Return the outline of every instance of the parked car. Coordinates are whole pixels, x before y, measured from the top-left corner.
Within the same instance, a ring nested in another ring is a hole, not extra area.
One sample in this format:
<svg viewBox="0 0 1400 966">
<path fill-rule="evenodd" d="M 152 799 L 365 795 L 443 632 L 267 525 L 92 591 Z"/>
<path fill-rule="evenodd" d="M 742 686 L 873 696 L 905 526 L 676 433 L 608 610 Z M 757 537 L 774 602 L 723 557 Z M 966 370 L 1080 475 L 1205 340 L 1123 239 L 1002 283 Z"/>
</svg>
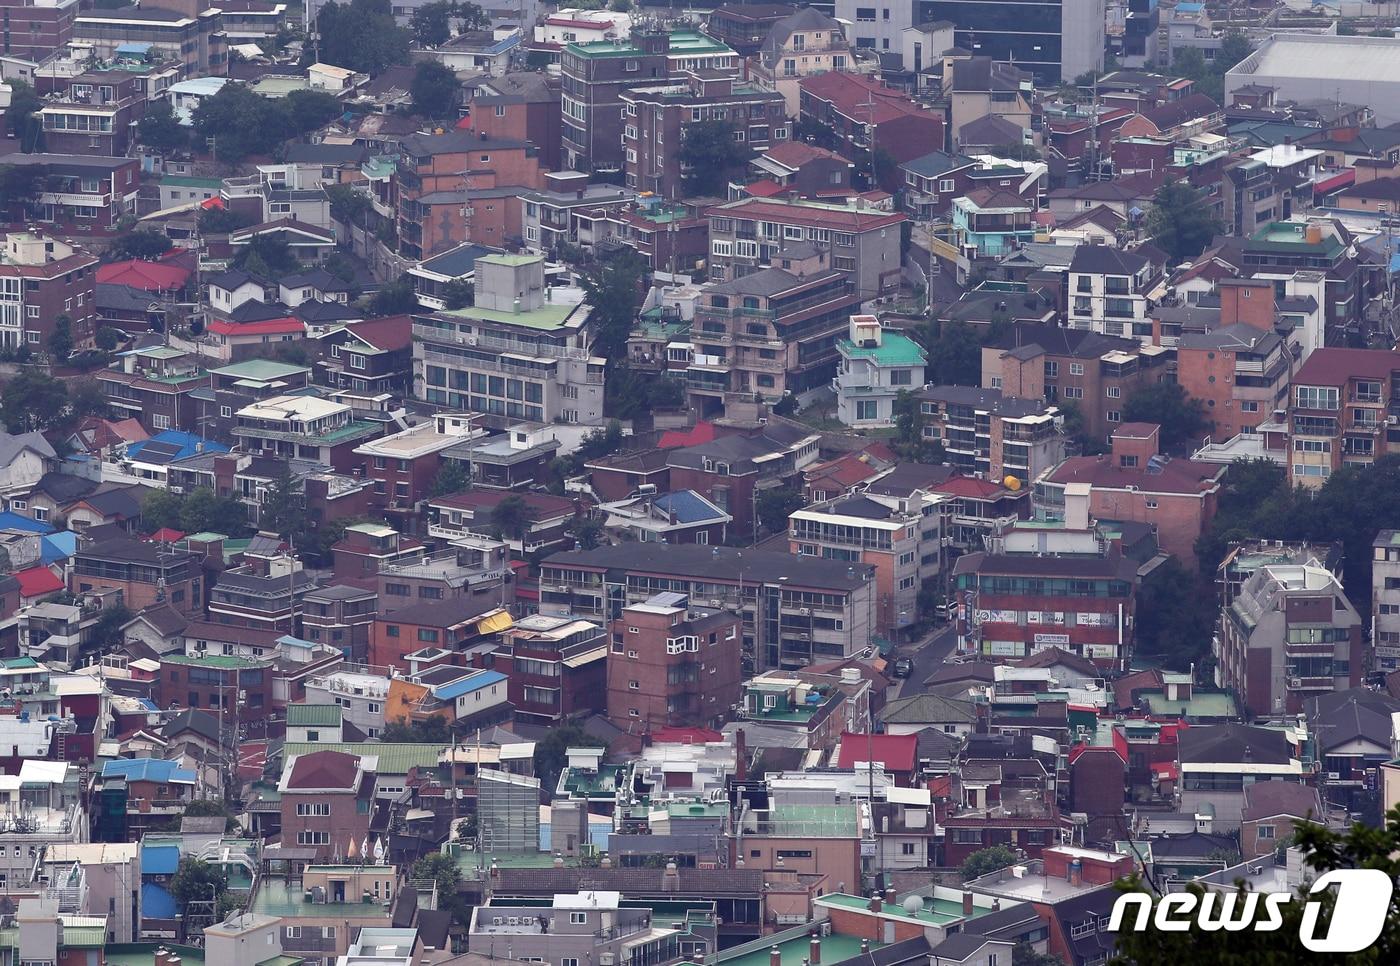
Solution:
<svg viewBox="0 0 1400 966">
<path fill-rule="evenodd" d="M 913 669 L 912 661 L 906 658 L 901 658 L 894 663 L 893 668 L 893 675 L 898 678 L 905 678 L 909 677 Z"/>
</svg>

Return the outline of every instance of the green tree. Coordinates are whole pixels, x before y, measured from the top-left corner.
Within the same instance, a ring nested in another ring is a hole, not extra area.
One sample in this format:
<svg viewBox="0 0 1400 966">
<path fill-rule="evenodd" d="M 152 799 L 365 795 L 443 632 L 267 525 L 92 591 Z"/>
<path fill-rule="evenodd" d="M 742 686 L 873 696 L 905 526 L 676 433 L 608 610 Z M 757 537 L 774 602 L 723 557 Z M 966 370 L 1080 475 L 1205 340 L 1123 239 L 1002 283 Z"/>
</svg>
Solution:
<svg viewBox="0 0 1400 966">
<path fill-rule="evenodd" d="M 629 249 L 585 268 L 581 275 L 581 283 L 593 308 L 590 323 L 596 333 L 593 352 L 615 364 L 625 357 L 627 340 L 636 319 L 643 292 L 641 287 L 647 264 L 636 252 Z"/>
<path fill-rule="evenodd" d="M 730 176 L 748 163 L 753 154 L 747 143 L 735 140 L 735 130 L 729 122 L 718 120 L 705 120 L 685 126 L 679 158 L 683 169 L 688 168 L 683 175 L 684 189 L 687 196 L 724 196 Z"/>
<path fill-rule="evenodd" d="M 417 8 L 413 13 L 410 23 L 410 29 L 417 44 L 424 47 L 438 47 L 452 38 L 452 19 L 455 12 L 455 4 L 449 0 L 435 0 Z"/>
<path fill-rule="evenodd" d="M 23 433 L 37 430 L 44 431 L 60 428 L 68 422 L 70 417 L 66 387 L 63 382 L 37 370 L 26 368 L 7 383 L 0 395 L 0 417 L 10 433 Z"/>
<path fill-rule="evenodd" d="M 212 532 L 233 536 L 240 536 L 246 528 L 246 506 L 234 497 L 220 497 L 207 487 L 199 487 L 185 495 L 181 503 L 177 528 L 187 533 Z"/>
<path fill-rule="evenodd" d="M 442 292 L 445 308 L 450 311 L 459 310 L 474 305 L 474 283 L 466 279 L 452 279 L 443 286 Z"/>
<path fill-rule="evenodd" d="M 606 530 L 601 522 L 590 517 L 579 518 L 573 527 L 572 534 L 580 549 L 587 550 L 594 549 L 604 542 Z"/>
<path fill-rule="evenodd" d="M 608 9 L 614 12 L 626 13 L 631 11 L 634 7 L 633 0 L 609 0 Z"/>
<path fill-rule="evenodd" d="M 1147 386 L 1134 391 L 1124 400 L 1123 413 L 1125 421 L 1155 423 L 1161 427 L 1161 445 L 1168 450 L 1174 450 L 1185 444 L 1199 441 L 1210 426 L 1203 402 L 1187 394 L 1184 388 L 1175 382 L 1164 382 Z"/>
<path fill-rule="evenodd" d="M 756 500 L 756 510 L 759 522 L 771 533 L 787 532 L 789 515 L 804 506 L 801 492 L 794 487 L 785 486 L 762 490 Z"/>
<path fill-rule="evenodd" d="M 115 350 L 121 343 L 124 338 L 124 334 L 121 330 L 111 326 L 103 326 L 96 331 L 95 341 L 98 348 L 109 352 Z"/>
<path fill-rule="evenodd" d="M 234 260 L 236 266 L 251 273 L 274 279 L 300 271 L 302 267 L 286 239 L 273 235 L 256 235 L 246 244 L 241 246 Z"/>
<path fill-rule="evenodd" d="M 239 827 L 238 823 L 224 802 L 216 799 L 198 799 L 188 803 L 184 809 L 183 814 L 188 817 L 213 817 L 217 816 L 226 818 L 225 833 L 236 833 Z"/>
<path fill-rule="evenodd" d="M 389 0 L 351 0 L 347 4 L 332 0 L 319 8 L 317 23 L 321 38 L 321 56 L 323 61 L 355 71 L 377 75 L 389 67 L 408 62 L 412 36 L 409 31 L 397 26 Z"/>
<path fill-rule="evenodd" d="M 1184 261 L 1200 254 L 1217 234 L 1223 231 L 1222 224 L 1205 202 L 1204 195 L 1185 180 L 1172 179 L 1167 181 L 1156 193 L 1147 217 L 1147 228 L 1156 244 L 1166 252 L 1174 262 Z"/>
<path fill-rule="evenodd" d="M 412 280 L 409 276 L 404 275 L 398 281 L 382 287 L 370 297 L 366 306 L 366 312 L 370 319 L 416 312 L 420 310 Z"/>
<path fill-rule="evenodd" d="M 604 747 L 604 743 L 592 738 L 578 724 L 566 724 L 549 730 L 542 740 L 535 742 L 534 773 L 541 780 L 541 788 L 549 796 L 557 786 L 559 777 L 567 762 L 567 750 L 572 747 L 584 747 L 593 748 Z"/>
<path fill-rule="evenodd" d="M 1291 488 L 1283 468 L 1269 459 L 1239 460 L 1230 465 L 1218 498 L 1217 511 L 1208 528 L 1196 542 L 1197 571 L 1203 574 L 1214 574 L 1230 543 L 1255 537 L 1284 538 L 1301 532 L 1298 527 L 1307 512 L 1311 498 L 1307 492 Z"/>
<path fill-rule="evenodd" d="M 621 424 L 616 420 L 610 420 L 605 427 L 595 429 L 586 434 L 575 453 L 580 464 L 609 455 L 617 451 L 622 445 L 623 437 Z"/>
<path fill-rule="evenodd" d="M 410 86 L 414 112 L 432 118 L 450 118 L 456 115 L 458 86 L 455 73 L 440 62 L 426 59 L 418 64 Z"/>
<path fill-rule="evenodd" d="M 533 511 L 519 495 L 511 495 L 501 500 L 491 512 L 491 525 L 500 532 L 503 538 L 523 541 L 530 525 L 533 521 Z"/>
<path fill-rule="evenodd" d="M 11 89 L 11 101 L 5 113 L 6 130 L 20 142 L 20 150 L 27 152 L 42 150 L 43 144 L 42 126 L 33 115 L 42 108 L 43 102 L 32 86 L 22 80 L 12 79 L 5 81 Z"/>
<path fill-rule="evenodd" d="M 117 605 L 105 608 L 91 627 L 82 643 L 82 649 L 85 653 L 102 655 L 121 647 L 124 642 L 122 628 L 131 621 L 132 614 L 125 606 Z"/>
<path fill-rule="evenodd" d="M 306 519 L 303 497 L 294 478 L 288 470 L 284 469 L 279 475 L 271 481 L 264 494 L 258 525 L 263 529 L 294 540 L 306 530 Z"/>
<path fill-rule="evenodd" d="M 175 153 L 187 149 L 189 138 L 189 129 L 182 125 L 176 116 L 169 100 L 161 99 L 149 103 L 145 112 L 138 124 L 138 138 L 141 144 L 163 154 Z"/>
<path fill-rule="evenodd" d="M 1088 434 L 1082 409 L 1076 400 L 1062 400 L 1055 403 L 1063 417 L 1063 433 L 1066 439 L 1073 443 L 1080 455 L 1098 455 L 1105 452 L 1106 448 L 1103 440 Z"/>
<path fill-rule="evenodd" d="M 459 493 L 468 489 L 470 485 L 470 480 L 462 462 L 457 460 L 451 460 L 443 463 L 434 478 L 431 490 L 431 497 L 439 497 Z"/>
<path fill-rule="evenodd" d="M 217 903 L 223 899 L 228 887 L 227 876 L 222 867 L 191 856 L 182 856 L 175 872 L 170 881 L 169 892 L 182 912 L 189 903 L 213 900 Z"/>
<path fill-rule="evenodd" d="M 468 0 L 459 0 L 455 4 L 455 15 L 464 31 L 480 31 L 489 28 L 492 20 L 483 7 Z"/>
<path fill-rule="evenodd" d="M 929 325 L 924 337 L 927 354 L 926 372 L 928 380 L 935 385 L 979 385 L 981 380 L 981 343 L 971 325 L 962 321 L 941 322 L 934 319 Z"/>
<path fill-rule="evenodd" d="M 304 135 L 320 129 L 343 113 L 344 107 L 340 100 L 328 91 L 301 89 L 292 91 L 279 102 L 274 99 L 273 106 L 280 108 L 286 119 L 286 127 L 292 136 Z"/>
<path fill-rule="evenodd" d="M 1137 593 L 1136 628 L 1136 645 L 1139 653 L 1150 657 L 1172 670 L 1185 671 L 1209 654 L 1216 610 L 1200 606 L 1200 601 L 1212 599 L 1212 589 L 1202 584 L 1177 558 L 1171 556 L 1144 579 Z"/>
<path fill-rule="evenodd" d="M 148 489 L 142 500 L 141 521 L 143 530 L 149 533 L 162 528 L 177 529 L 181 526 L 180 515 L 183 503 L 181 496 L 168 489 L 153 489 Z"/>
<path fill-rule="evenodd" d="M 251 217 L 222 207 L 213 207 L 200 210 L 197 224 L 199 233 L 203 236 L 214 234 L 227 234 L 255 223 Z"/>
<path fill-rule="evenodd" d="M 1238 64 L 1252 53 L 1254 47 L 1243 32 L 1233 28 L 1224 35 L 1212 65 L 1214 71 L 1222 75 Z"/>
<path fill-rule="evenodd" d="M 440 717 L 432 717 L 419 721 L 408 722 L 401 718 L 397 722 L 388 723 L 379 736 L 380 741 L 390 743 L 415 743 L 448 745 L 452 743 L 453 737 L 448 723 Z"/>
<path fill-rule="evenodd" d="M 922 411 L 920 399 L 907 389 L 901 389 L 892 404 L 893 417 L 896 433 L 893 447 L 904 461 L 921 463 L 942 463 L 947 456 L 941 441 L 926 439 L 923 433 L 925 421 Z"/>
<path fill-rule="evenodd" d="M 133 259 L 154 260 L 165 254 L 173 247 L 170 239 L 165 235 L 153 229 L 139 228 L 118 236 L 113 241 L 108 253 L 116 260 Z"/>
<path fill-rule="evenodd" d="M 44 189 L 48 181 L 49 171 L 47 165 L 1 165 L 0 170 L 0 213 L 14 214 L 18 210 L 24 218 L 33 208 L 38 196 Z"/>
<path fill-rule="evenodd" d="M 964 881 L 970 880 L 1013 864 L 1017 861 L 1016 852 L 1004 845 L 997 845 L 972 852 L 961 864 L 959 872 Z"/>
<path fill-rule="evenodd" d="M 330 184 L 324 189 L 330 203 L 330 211 L 333 218 L 352 226 L 363 227 L 365 218 L 372 210 L 372 202 L 365 193 L 348 184 Z"/>
<path fill-rule="evenodd" d="M 438 908 L 451 913 L 456 924 L 464 928 L 470 926 L 471 907 L 459 892 L 461 873 L 454 859 L 442 853 L 433 853 L 420 858 L 415 862 L 412 872 L 413 879 L 435 882 L 438 899 Z"/>
<path fill-rule="evenodd" d="M 53 329 L 48 338 L 48 351 L 55 364 L 60 364 L 66 361 L 73 351 L 74 345 L 72 334 L 71 319 L 67 314 L 60 314 L 55 317 Z"/>
</svg>

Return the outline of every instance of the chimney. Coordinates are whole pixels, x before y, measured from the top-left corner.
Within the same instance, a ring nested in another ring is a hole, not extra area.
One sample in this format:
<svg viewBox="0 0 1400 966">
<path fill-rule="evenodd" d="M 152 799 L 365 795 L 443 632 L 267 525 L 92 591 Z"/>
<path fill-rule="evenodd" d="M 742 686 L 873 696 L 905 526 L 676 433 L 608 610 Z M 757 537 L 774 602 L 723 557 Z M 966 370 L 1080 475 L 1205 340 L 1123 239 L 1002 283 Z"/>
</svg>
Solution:
<svg viewBox="0 0 1400 966">
<path fill-rule="evenodd" d="M 782 956 L 781 949 L 777 946 L 772 946 L 769 952 L 769 960 L 770 966 L 782 966 Z"/>
<path fill-rule="evenodd" d="M 1067 880 L 1070 885 L 1077 887 L 1083 885 L 1082 870 L 1082 862 L 1078 859 L 1073 859 L 1068 865 Z"/>
<path fill-rule="evenodd" d="M 821 962 L 821 944 L 819 936 L 813 934 L 809 940 L 809 955 L 808 959 L 813 966 L 820 966 Z"/>
<path fill-rule="evenodd" d="M 974 909 L 973 893 L 965 890 L 962 894 L 962 913 L 964 917 L 969 917 L 973 915 Z"/>
<path fill-rule="evenodd" d="M 896 903 L 896 890 L 891 886 L 886 888 L 884 898 L 884 902 L 891 907 L 894 907 Z"/>
<path fill-rule="evenodd" d="M 869 954 L 869 940 L 862 939 L 860 946 L 860 955 L 865 956 Z"/>
<path fill-rule="evenodd" d="M 881 895 L 877 892 L 871 894 L 868 909 L 874 913 L 881 913 L 883 905 Z"/>
<path fill-rule="evenodd" d="M 736 756 L 735 777 L 737 781 L 745 781 L 747 774 L 747 761 L 746 736 L 744 728 L 737 728 L 735 732 L 735 752 Z"/>
</svg>

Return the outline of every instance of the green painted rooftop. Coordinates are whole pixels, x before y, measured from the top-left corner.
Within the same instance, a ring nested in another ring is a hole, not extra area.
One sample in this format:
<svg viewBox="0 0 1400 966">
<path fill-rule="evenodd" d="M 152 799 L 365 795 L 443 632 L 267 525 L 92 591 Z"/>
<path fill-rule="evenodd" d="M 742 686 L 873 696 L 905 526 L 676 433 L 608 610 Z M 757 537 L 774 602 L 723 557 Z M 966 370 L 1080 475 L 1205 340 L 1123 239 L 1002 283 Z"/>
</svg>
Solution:
<svg viewBox="0 0 1400 966">
<path fill-rule="evenodd" d="M 306 372 L 306 367 L 298 365 L 263 359 L 251 359 L 211 370 L 214 374 L 232 377 L 268 381 L 279 379 Z"/>
<path fill-rule="evenodd" d="M 903 908 L 903 898 L 893 905 L 885 904 L 882 910 L 885 914 L 937 925 L 942 925 L 964 918 L 961 902 L 955 900 L 924 897 L 922 907 L 912 914 Z M 858 896 L 839 893 L 833 893 L 819 898 L 820 902 L 851 909 L 868 909 L 869 900 Z M 990 913 L 992 909 L 975 905 L 971 917 L 975 918 Z"/>
<path fill-rule="evenodd" d="M 369 755 L 378 756 L 378 774 L 406 775 L 411 767 L 431 768 L 436 766 L 447 745 L 435 743 L 401 743 L 368 741 L 364 742 L 289 742 L 284 745 L 284 761 L 292 756 L 320 751 L 331 750 L 359 756 Z"/>
<path fill-rule="evenodd" d="M 253 669 L 267 667 L 271 662 L 224 655 L 212 655 L 194 656 L 186 654 L 172 653 L 161 657 L 160 662 L 184 666 L 197 666 L 221 669 Z"/>
<path fill-rule="evenodd" d="M 341 725 L 343 715 L 342 708 L 338 705 L 308 704 L 290 704 L 287 708 L 287 726 L 293 727 L 322 726 L 326 728 Z"/>
<path fill-rule="evenodd" d="M 732 53 L 732 49 L 697 31 L 679 30 L 669 32 L 669 54 L 674 55 L 709 53 L 719 54 Z M 628 41 L 599 41 L 568 44 L 567 49 L 576 54 L 592 58 L 601 57 L 641 56 L 642 50 Z"/>
<path fill-rule="evenodd" d="M 511 311 L 488 309 L 478 306 L 474 306 L 461 309 L 443 311 L 442 315 L 458 318 L 475 319 L 502 324 L 515 325 L 533 329 L 550 330 L 561 328 L 572 314 L 579 308 L 579 303 L 560 303 L 546 302 L 538 308 L 530 310 Z M 522 351 L 528 351 L 528 347 L 522 346 Z"/>
<path fill-rule="evenodd" d="M 1239 714 L 1234 700 L 1230 694 L 1223 692 L 1194 692 L 1189 700 L 1168 700 L 1163 692 L 1149 692 L 1140 696 L 1146 698 L 1151 714 L 1187 718 L 1232 718 Z"/>
<path fill-rule="evenodd" d="M 705 963 L 727 966 L 769 966 L 773 943 L 761 940 L 706 958 Z M 822 964 L 833 963 L 854 958 L 860 954 L 861 938 L 853 936 L 834 934 L 820 939 Z M 800 966 L 808 960 L 810 949 L 808 936 L 804 934 L 776 944 L 781 956 L 781 966 Z M 871 941 L 870 949 L 877 949 L 886 944 Z"/>
<path fill-rule="evenodd" d="M 857 346 L 848 339 L 843 339 L 838 342 L 838 350 L 842 355 L 856 359 L 870 359 L 880 366 L 922 366 L 926 361 L 926 352 L 915 341 L 899 332 L 883 331 L 880 345 L 872 348 Z"/>
<path fill-rule="evenodd" d="M 854 837 L 858 830 L 857 809 L 852 805 L 788 805 L 774 808 L 769 811 L 765 829 L 771 835 L 789 837 Z"/>
<path fill-rule="evenodd" d="M 368 925 L 390 925 L 390 911 L 379 902 L 314 903 L 306 899 L 300 883 L 289 885 L 287 880 L 271 876 L 263 876 L 252 903 L 252 911 L 260 914 L 295 918 L 300 917 L 323 919 L 371 920 Z"/>
</svg>

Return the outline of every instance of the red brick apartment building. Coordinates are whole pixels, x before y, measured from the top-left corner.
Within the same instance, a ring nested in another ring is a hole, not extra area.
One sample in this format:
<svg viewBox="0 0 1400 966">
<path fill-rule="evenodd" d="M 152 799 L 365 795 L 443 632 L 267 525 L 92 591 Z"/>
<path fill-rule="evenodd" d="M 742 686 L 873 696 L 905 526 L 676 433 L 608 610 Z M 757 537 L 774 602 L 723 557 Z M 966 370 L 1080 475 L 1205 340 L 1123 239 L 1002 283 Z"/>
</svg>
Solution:
<svg viewBox="0 0 1400 966">
<path fill-rule="evenodd" d="M 536 614 L 522 619 L 501 634 L 502 642 L 490 651 L 474 651 L 471 656 L 473 666 L 496 670 L 507 675 L 508 701 L 515 707 L 515 715 L 540 723 L 561 724 L 569 720 L 605 712 L 607 705 L 607 632 L 602 626 L 585 620 Z"/>
<path fill-rule="evenodd" d="M 40 5 L 31 0 L 0 0 L 0 27 L 3 44 L 0 48 L 4 55 L 40 62 L 67 45 L 72 38 L 73 23 L 80 6 L 79 0 L 56 0 Z"/>
<path fill-rule="evenodd" d="M 1392 423 L 1400 413 L 1400 353 L 1384 350 L 1333 348 L 1316 348 L 1291 380 L 1288 413 L 1289 443 L 1287 457 L 1292 483 L 1310 487 L 1320 486 L 1335 470 L 1348 465 L 1365 466 L 1386 453 L 1400 451 L 1400 428 Z"/>
<path fill-rule="evenodd" d="M 75 343 L 82 344 L 94 337 L 96 268 L 99 260 L 85 251 L 52 238 L 26 232 L 14 232 L 5 237 L 4 261 L 0 266 L 0 347 L 16 348 L 23 343 L 33 348 L 47 344 L 58 316 L 67 315 L 71 321 L 71 332 Z"/>
<path fill-rule="evenodd" d="M 358 849 L 367 835 L 374 808 L 376 775 L 365 768 L 360 756 L 330 750 L 292 756 L 285 765 L 278 789 L 281 797 L 281 839 L 289 847 L 315 849 L 317 862 L 348 854 L 352 841 Z M 358 901 L 358 897 L 346 897 L 346 901 Z"/>
<path fill-rule="evenodd" d="M 476 87 L 471 104 L 471 126 L 477 132 L 495 140 L 529 141 L 538 147 L 541 167 L 550 171 L 561 171 L 561 143 L 560 80 L 547 74 L 516 71 L 500 77 L 487 77 Z"/>
<path fill-rule="evenodd" d="M 623 609 L 621 616 L 611 622 L 607 675 L 608 717 L 616 727 L 631 733 L 673 726 L 721 726 L 740 697 L 742 632 L 740 615 L 727 611 L 691 610 L 687 594 L 663 593 Z"/>
</svg>

